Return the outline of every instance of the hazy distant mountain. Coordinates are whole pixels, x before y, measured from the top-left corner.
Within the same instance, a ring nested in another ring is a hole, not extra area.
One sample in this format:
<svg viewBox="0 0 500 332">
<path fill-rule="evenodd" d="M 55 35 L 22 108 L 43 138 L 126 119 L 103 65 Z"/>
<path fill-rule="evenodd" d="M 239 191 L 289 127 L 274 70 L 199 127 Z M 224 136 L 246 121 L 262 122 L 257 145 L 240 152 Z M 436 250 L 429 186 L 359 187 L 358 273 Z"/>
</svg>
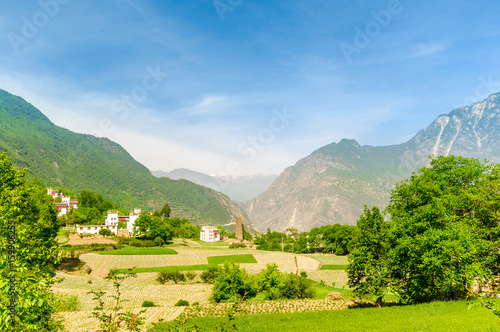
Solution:
<svg viewBox="0 0 500 332">
<path fill-rule="evenodd" d="M 78 134 L 55 125 L 37 109 L 23 99 L 0 90 L 0 152 L 6 152 L 16 166 L 29 168 L 29 174 L 38 178 L 48 186 L 57 186 L 77 192 L 85 189 L 97 192 L 126 208 L 141 207 L 147 209 L 160 209 L 167 201 L 172 208 L 172 216 L 186 217 L 196 223 L 203 223 L 211 221 L 215 223 L 229 223 L 240 215 L 246 225 L 250 224 L 244 212 L 226 196 L 220 193 L 185 180 L 176 181 L 165 178 L 158 179 L 151 175 L 149 170 L 130 156 L 121 146 L 105 138 L 99 138 L 89 135 Z"/>
<path fill-rule="evenodd" d="M 370 206 L 376 205 L 383 207 L 388 203 L 390 193 L 395 183 L 410 176 L 413 171 L 428 164 L 430 155 L 447 155 L 451 154 L 484 159 L 494 162 L 500 162 L 500 94 L 495 94 L 483 101 L 468 107 L 459 108 L 445 115 L 440 115 L 431 125 L 403 144 L 379 147 L 361 146 L 354 140 L 345 140 L 325 146 L 285 170 L 264 193 L 254 199 L 243 203 L 248 215 L 258 228 L 283 231 L 290 226 L 294 226 L 301 230 L 308 230 L 313 227 L 334 223 L 355 224 L 357 219 L 361 215 L 364 203 Z"/>
<path fill-rule="evenodd" d="M 232 200 L 238 202 L 243 202 L 256 197 L 267 189 L 276 178 L 278 175 L 262 175 L 231 177 L 232 176 L 222 177 L 216 177 L 186 169 L 176 169 L 169 172 L 157 171 L 152 171 L 152 174 L 157 177 L 167 177 L 174 180 L 185 179 L 220 192 L 226 195 Z"/>
</svg>

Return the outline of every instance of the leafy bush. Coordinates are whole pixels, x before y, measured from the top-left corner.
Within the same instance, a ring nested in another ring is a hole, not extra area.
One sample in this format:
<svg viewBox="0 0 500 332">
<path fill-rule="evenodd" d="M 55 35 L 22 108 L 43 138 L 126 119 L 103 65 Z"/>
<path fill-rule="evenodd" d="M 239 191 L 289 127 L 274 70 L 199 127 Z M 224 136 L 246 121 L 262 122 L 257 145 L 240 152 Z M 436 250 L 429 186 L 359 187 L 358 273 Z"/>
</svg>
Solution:
<svg viewBox="0 0 500 332">
<path fill-rule="evenodd" d="M 305 271 L 301 271 L 300 273 L 300 277 L 305 278 L 309 277 L 308 276 L 306 272 Z"/>
<path fill-rule="evenodd" d="M 190 271 L 186 273 L 186 278 L 190 281 L 191 281 L 198 275 L 195 272 L 191 271 Z"/>
<path fill-rule="evenodd" d="M 99 235 L 106 236 L 111 236 L 112 234 L 112 232 L 108 229 L 102 229 L 99 231 Z"/>
<path fill-rule="evenodd" d="M 155 307 L 155 305 L 153 301 L 151 301 L 145 300 L 144 302 L 143 300 L 142 307 Z"/>
<path fill-rule="evenodd" d="M 239 299 L 248 299 L 256 296 L 257 291 L 250 279 L 251 279 L 244 269 L 240 269 L 238 264 L 231 263 L 224 265 L 214 282 L 212 290 L 211 298 L 215 303 L 235 301 Z"/>
<path fill-rule="evenodd" d="M 189 302 L 186 300 L 182 300 L 182 299 L 178 301 L 175 305 L 176 306 L 189 306 Z"/>
<path fill-rule="evenodd" d="M 176 284 L 181 281 L 185 281 L 185 274 L 179 271 L 162 271 L 160 272 L 159 272 L 156 279 L 160 284 L 164 284 L 169 281 L 173 281 Z"/>
<path fill-rule="evenodd" d="M 216 279 L 220 272 L 220 268 L 217 266 L 212 266 L 210 267 L 200 275 L 201 279 L 206 283 L 214 283 L 215 279 Z"/>
<path fill-rule="evenodd" d="M 266 300 L 289 299 L 302 299 L 314 297 L 314 292 L 309 281 L 303 277 L 298 277 L 297 275 L 289 273 L 283 273 L 278 270 L 278 266 L 275 264 L 268 264 L 265 270 L 259 273 L 256 277 L 258 287 L 258 291 L 264 293 Z"/>
<path fill-rule="evenodd" d="M 163 239 L 160 237 L 156 237 L 153 242 L 155 245 L 156 246 L 161 247 L 164 243 Z"/>
<path fill-rule="evenodd" d="M 243 249 L 248 247 L 245 244 L 241 243 L 235 243 L 237 242 L 233 243 L 228 247 L 231 249 Z"/>
</svg>

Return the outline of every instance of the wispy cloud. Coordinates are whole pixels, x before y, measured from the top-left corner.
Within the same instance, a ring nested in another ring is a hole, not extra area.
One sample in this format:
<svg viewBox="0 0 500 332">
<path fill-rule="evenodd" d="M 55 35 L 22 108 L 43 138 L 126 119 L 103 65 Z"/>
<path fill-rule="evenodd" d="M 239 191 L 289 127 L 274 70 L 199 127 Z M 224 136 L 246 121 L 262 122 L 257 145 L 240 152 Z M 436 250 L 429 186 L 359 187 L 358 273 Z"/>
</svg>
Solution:
<svg viewBox="0 0 500 332">
<path fill-rule="evenodd" d="M 448 47 L 443 43 L 438 43 L 434 42 L 432 43 L 427 43 L 417 44 L 414 48 L 413 52 L 410 55 L 410 57 L 422 57 L 437 53 L 444 51 Z"/>
</svg>

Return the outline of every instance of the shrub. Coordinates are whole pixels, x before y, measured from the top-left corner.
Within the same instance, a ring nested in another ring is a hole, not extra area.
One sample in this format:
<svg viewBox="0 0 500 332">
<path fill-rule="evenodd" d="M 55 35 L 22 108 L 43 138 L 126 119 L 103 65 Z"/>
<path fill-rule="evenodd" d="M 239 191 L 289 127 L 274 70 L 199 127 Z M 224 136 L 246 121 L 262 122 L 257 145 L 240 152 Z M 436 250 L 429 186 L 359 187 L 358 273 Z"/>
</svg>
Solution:
<svg viewBox="0 0 500 332">
<path fill-rule="evenodd" d="M 300 273 L 300 277 L 305 278 L 309 277 L 308 276 L 306 272 L 305 271 L 301 271 Z"/>
<path fill-rule="evenodd" d="M 155 307 L 155 305 L 153 301 L 151 301 L 145 300 L 144 302 L 143 300 L 142 307 Z"/>
<path fill-rule="evenodd" d="M 228 247 L 231 249 L 240 249 L 247 248 L 247 246 L 245 244 L 241 243 L 233 243 Z"/>
<path fill-rule="evenodd" d="M 176 306 L 189 306 L 189 302 L 186 300 L 182 300 L 182 299 L 178 301 L 175 305 Z"/>
<path fill-rule="evenodd" d="M 297 275 L 288 272 L 285 276 L 284 286 L 281 290 L 281 293 L 284 298 L 291 299 L 297 299 L 314 298 L 314 291 L 311 286 L 309 282 L 305 278 L 296 276 Z"/>
<path fill-rule="evenodd" d="M 162 238 L 160 237 L 156 237 L 153 242 L 156 245 L 154 246 L 161 247 L 164 243 L 164 242 Z"/>
<path fill-rule="evenodd" d="M 169 281 L 173 281 L 176 284 L 181 281 L 185 281 L 185 274 L 179 271 L 162 271 L 160 272 L 159 272 L 156 279 L 160 284 L 164 284 Z"/>
<path fill-rule="evenodd" d="M 214 282 L 214 285 L 212 289 L 211 299 L 216 303 L 223 302 L 235 301 L 239 298 L 245 300 L 256 296 L 257 292 L 250 279 L 251 279 L 244 269 L 240 269 L 238 264 L 231 263 L 224 265 Z"/>
<path fill-rule="evenodd" d="M 99 235 L 106 236 L 111 236 L 112 234 L 112 232 L 108 229 L 102 229 L 99 231 Z"/>
<path fill-rule="evenodd" d="M 186 278 L 190 281 L 191 281 L 198 275 L 195 272 L 191 271 L 190 271 L 186 273 Z"/>
<path fill-rule="evenodd" d="M 216 279 L 220 272 L 220 268 L 217 266 L 212 266 L 210 267 L 200 275 L 201 279 L 206 283 L 214 283 L 215 279 Z"/>
</svg>

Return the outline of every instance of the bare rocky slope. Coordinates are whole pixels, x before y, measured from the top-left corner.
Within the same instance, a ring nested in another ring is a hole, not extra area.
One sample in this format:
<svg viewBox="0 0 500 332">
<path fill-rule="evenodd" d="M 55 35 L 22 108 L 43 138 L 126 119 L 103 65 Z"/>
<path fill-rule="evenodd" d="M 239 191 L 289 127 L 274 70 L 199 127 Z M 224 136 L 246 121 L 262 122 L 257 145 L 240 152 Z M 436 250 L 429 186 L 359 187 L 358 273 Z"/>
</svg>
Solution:
<svg viewBox="0 0 500 332">
<path fill-rule="evenodd" d="M 364 205 L 384 207 L 388 203 L 391 191 L 397 182 L 410 176 L 412 172 L 427 165 L 431 155 L 457 155 L 485 159 L 491 162 L 500 162 L 500 94 L 494 94 L 483 101 L 468 107 L 459 108 L 447 114 L 439 116 L 432 124 L 405 143 L 397 145 L 377 147 L 369 146 L 361 146 L 354 140 L 345 140 L 322 147 L 283 172 L 263 194 L 243 204 L 249 218 L 261 231 L 268 229 L 282 231 L 291 226 L 303 231 L 323 225 L 337 223 L 354 225 L 361 214 Z"/>
</svg>

